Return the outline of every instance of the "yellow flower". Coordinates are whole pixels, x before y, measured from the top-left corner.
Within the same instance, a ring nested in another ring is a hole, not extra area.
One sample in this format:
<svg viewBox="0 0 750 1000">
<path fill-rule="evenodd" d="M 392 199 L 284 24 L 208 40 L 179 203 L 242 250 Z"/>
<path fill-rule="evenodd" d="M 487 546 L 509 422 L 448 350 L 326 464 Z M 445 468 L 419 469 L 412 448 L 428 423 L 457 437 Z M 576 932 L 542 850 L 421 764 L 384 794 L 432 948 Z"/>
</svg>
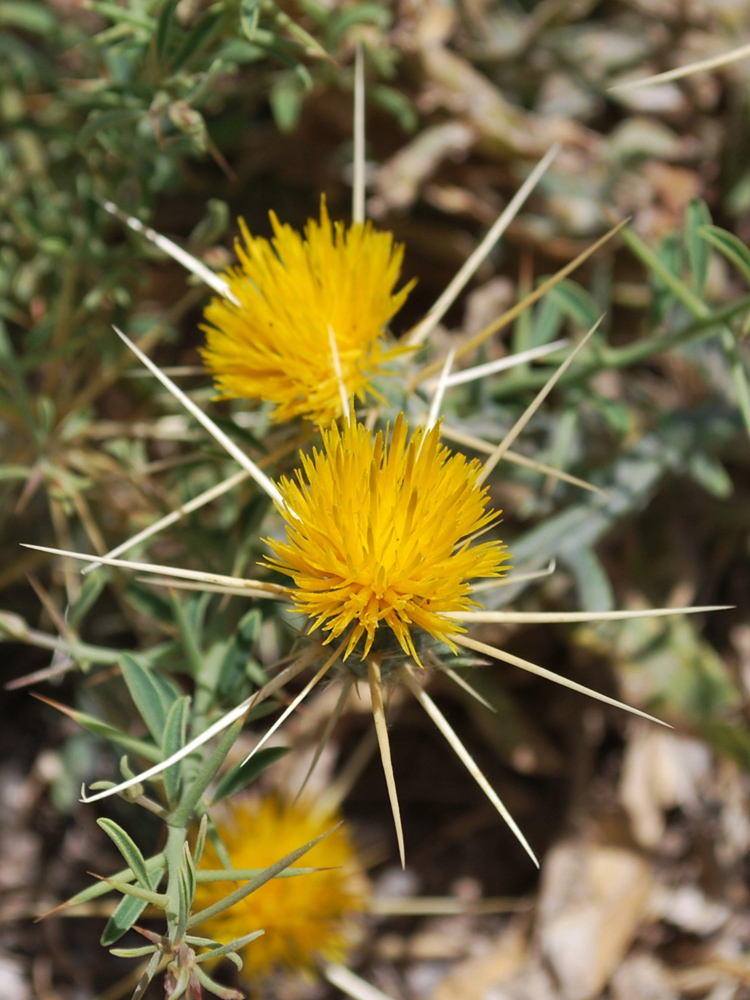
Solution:
<svg viewBox="0 0 750 1000">
<path fill-rule="evenodd" d="M 352 652 L 362 636 L 367 635 L 361 657 L 366 658 L 381 622 L 391 628 L 404 652 L 419 661 L 409 626 L 415 625 L 456 650 L 450 636 L 465 630 L 445 615 L 468 610 L 474 603 L 470 598 L 470 578 L 502 576 L 509 555 L 502 542 L 487 542 L 471 547 L 471 537 L 495 521 L 498 513 L 486 510 L 487 492 L 476 482 L 483 466 L 451 452 L 439 442 L 439 428 L 417 429 L 408 441 L 408 424 L 399 414 L 388 447 L 381 432 L 374 436 L 362 425 L 350 420 L 341 431 L 335 426 L 323 431 L 323 451 L 314 450 L 311 457 L 301 454 L 304 472 L 297 471 L 296 483 L 283 477 L 278 487 L 285 503 L 280 509 L 287 523 L 287 542 L 268 540 L 276 557 L 268 563 L 293 578 L 296 588 L 291 594 L 297 608 L 313 618 L 313 629 L 323 626 L 332 641 L 352 626 L 345 657 Z"/>
<path fill-rule="evenodd" d="M 228 296 L 214 299 L 205 310 L 207 345 L 201 352 L 222 397 L 266 400 L 276 404 L 272 419 L 280 421 L 300 415 L 324 425 L 342 414 L 341 381 L 349 396 L 364 400 L 373 376 L 383 372 L 385 365 L 405 349 L 386 343 L 383 330 L 405 300 L 413 282 L 394 294 L 403 256 L 403 246 L 394 243 L 391 233 L 375 231 L 370 223 L 353 223 L 347 230 L 342 222 L 332 223 L 322 200 L 320 222 L 309 220 L 303 236 L 269 213 L 275 236 L 271 241 L 251 235 L 243 221 L 239 220 L 245 245 L 235 244 L 241 265 L 225 273 Z M 337 375 L 332 338 L 340 361 L 341 378 Z"/>
<path fill-rule="evenodd" d="M 281 968 L 302 971 L 313 969 L 318 959 L 340 963 L 355 942 L 356 915 L 364 910 L 366 883 L 345 826 L 340 826 L 304 855 L 298 864 L 327 870 L 286 878 L 274 878 L 226 911 L 201 924 L 201 932 L 224 944 L 260 928 L 265 933 L 243 949 L 243 977 L 250 982 Z M 248 796 L 227 803 L 225 813 L 215 815 L 216 826 L 235 868 L 265 868 L 337 824 L 338 816 L 315 814 L 302 804 L 289 805 L 272 795 L 261 800 Z M 198 883 L 194 908 L 202 909 L 220 900 L 236 887 L 232 882 Z M 213 869 L 222 867 L 211 845 L 207 845 L 200 867 Z"/>
</svg>

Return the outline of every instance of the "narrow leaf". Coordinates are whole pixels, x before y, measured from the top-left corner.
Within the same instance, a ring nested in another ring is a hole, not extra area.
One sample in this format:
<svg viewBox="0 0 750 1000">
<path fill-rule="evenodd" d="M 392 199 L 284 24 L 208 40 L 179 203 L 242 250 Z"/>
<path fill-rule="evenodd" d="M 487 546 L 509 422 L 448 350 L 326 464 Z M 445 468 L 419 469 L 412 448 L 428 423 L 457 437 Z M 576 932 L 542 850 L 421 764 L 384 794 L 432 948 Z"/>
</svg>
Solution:
<svg viewBox="0 0 750 1000">
<path fill-rule="evenodd" d="M 77 134 L 76 143 L 79 148 L 83 148 L 97 133 L 105 129 L 121 130 L 123 126 L 129 125 L 142 117 L 144 113 L 140 110 L 122 108 L 91 112 L 86 122 Z"/>
<path fill-rule="evenodd" d="M 163 61 L 176 7 L 180 0 L 166 0 L 158 18 L 155 43 L 156 57 L 158 64 Z"/>
<path fill-rule="evenodd" d="M 89 731 L 149 760 L 155 763 L 161 760 L 162 756 L 158 748 L 142 740 L 130 736 L 110 725 L 86 713 L 78 711 L 32 691 L 32 696 L 58 710 Z"/>
<path fill-rule="evenodd" d="M 750 252 L 743 242 L 735 235 L 719 227 L 712 225 L 705 225 L 698 229 L 698 235 L 718 251 L 739 271 L 746 281 L 750 285 Z"/>
<path fill-rule="evenodd" d="M 184 696 L 175 701 L 170 709 L 166 719 L 162 743 L 163 759 L 167 759 L 184 746 L 187 734 L 187 725 L 190 702 L 190 696 Z M 172 804 L 177 800 L 182 772 L 182 762 L 178 762 L 165 770 L 164 775 L 165 789 L 168 801 Z"/>
<path fill-rule="evenodd" d="M 157 951 L 152 957 L 146 969 L 140 979 L 131 999 L 132 1000 L 141 1000 L 151 981 L 157 972 L 162 959 L 161 953 Z"/>
<path fill-rule="evenodd" d="M 212 797 L 214 803 L 243 789 L 257 778 L 269 767 L 288 753 L 291 748 L 283 747 L 273 747 L 260 750 L 256 755 L 228 771 L 221 779 Z"/>
<path fill-rule="evenodd" d="M 209 819 L 207 813 L 204 813 L 201 818 L 197 835 L 194 847 L 194 859 L 196 864 L 200 864 L 205 847 Z"/>
<path fill-rule="evenodd" d="M 227 955 L 231 952 L 239 950 L 265 933 L 263 930 L 258 930 L 248 934 L 229 943 L 215 948 L 198 956 L 197 961 L 199 963 L 216 959 Z"/>
<path fill-rule="evenodd" d="M 135 884 L 121 882 L 114 878 L 110 877 L 102 879 L 111 886 L 111 887 L 127 896 L 135 898 L 163 909 L 167 901 L 166 895 L 142 888 Z"/>
<path fill-rule="evenodd" d="M 145 860 L 140 850 L 132 839 L 119 825 L 109 818 L 100 818 L 95 822 L 108 835 L 120 852 L 139 883 L 145 888 L 150 889 L 151 883 Z"/>
<path fill-rule="evenodd" d="M 63 909 L 93 900 L 113 890 L 112 886 L 98 879 L 96 882 L 42 916 L 37 919 L 42 919 Z M 148 859 L 146 865 L 149 874 L 155 876 L 151 883 L 152 888 L 157 889 L 165 865 L 163 852 Z M 134 879 L 134 873 L 128 868 L 116 873 L 113 877 L 120 882 L 126 882 Z"/>
<path fill-rule="evenodd" d="M 123 936 L 134 925 L 148 905 L 147 901 L 126 895 L 120 902 L 105 926 L 100 938 L 100 944 L 105 947 L 109 947 Z"/>
<path fill-rule="evenodd" d="M 703 294 L 708 271 L 709 257 L 708 247 L 700 231 L 702 227 L 710 226 L 712 221 L 710 212 L 705 202 L 701 199 L 693 199 L 689 204 L 686 212 L 685 231 L 684 236 L 685 248 L 696 291 L 699 295 Z"/>
<path fill-rule="evenodd" d="M 209 41 L 216 30 L 224 14 L 224 6 L 217 6 L 208 10 L 204 16 L 194 27 L 187 36 L 174 57 L 171 68 L 174 72 L 182 67 Z"/>
<path fill-rule="evenodd" d="M 601 310 L 590 294 L 583 287 L 569 279 L 565 279 L 550 290 L 549 296 L 564 315 L 583 328 L 588 329 L 595 324 L 601 314 Z"/>
<path fill-rule="evenodd" d="M 143 667 L 130 654 L 123 654 L 121 662 L 121 667 L 124 679 L 134 703 L 156 742 L 161 743 L 165 728 L 168 706 L 163 688 L 157 684 L 151 672 Z"/>
<path fill-rule="evenodd" d="M 110 953 L 116 957 L 129 958 L 134 958 L 143 957 L 147 955 L 152 954 L 157 950 L 155 945 L 144 945 L 144 946 L 129 948 L 110 948 Z"/>
</svg>

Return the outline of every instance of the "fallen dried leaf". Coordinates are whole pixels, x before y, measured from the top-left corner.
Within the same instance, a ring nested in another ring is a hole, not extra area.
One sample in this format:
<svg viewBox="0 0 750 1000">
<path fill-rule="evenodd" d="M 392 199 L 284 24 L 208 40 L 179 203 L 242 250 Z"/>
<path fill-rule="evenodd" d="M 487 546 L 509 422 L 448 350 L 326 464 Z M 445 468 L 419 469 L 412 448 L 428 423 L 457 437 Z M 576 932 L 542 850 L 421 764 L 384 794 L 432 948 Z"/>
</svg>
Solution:
<svg viewBox="0 0 750 1000">
<path fill-rule="evenodd" d="M 622 960 L 646 914 L 652 879 L 650 866 L 635 853 L 622 849 L 567 843 L 554 849 L 545 862 L 539 910 L 539 937 L 542 950 L 560 983 L 564 1000 L 587 1000 L 597 995 L 608 982 Z"/>
</svg>

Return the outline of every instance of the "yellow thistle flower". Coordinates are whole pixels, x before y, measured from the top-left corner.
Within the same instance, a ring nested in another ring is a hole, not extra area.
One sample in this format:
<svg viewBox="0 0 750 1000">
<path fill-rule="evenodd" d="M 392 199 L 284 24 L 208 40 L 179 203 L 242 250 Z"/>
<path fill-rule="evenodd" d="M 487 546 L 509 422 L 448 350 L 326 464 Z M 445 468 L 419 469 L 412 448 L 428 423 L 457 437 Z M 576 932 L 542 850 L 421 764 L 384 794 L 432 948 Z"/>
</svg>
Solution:
<svg viewBox="0 0 750 1000">
<path fill-rule="evenodd" d="M 413 282 L 394 294 L 403 256 L 403 245 L 394 244 L 392 234 L 375 231 L 370 223 L 353 223 L 347 230 L 342 222 L 332 223 L 322 199 L 320 222 L 309 220 L 303 236 L 269 213 L 275 236 L 271 241 L 251 235 L 243 221 L 239 220 L 245 245 L 235 243 L 240 265 L 225 272 L 227 295 L 213 300 L 205 310 L 207 343 L 202 356 L 222 397 L 266 400 L 275 404 L 273 419 L 279 422 L 300 415 L 324 425 L 342 414 L 341 383 L 350 395 L 364 401 L 373 376 L 383 372 L 385 365 L 405 349 L 386 343 L 384 328 L 405 301 Z M 336 371 L 337 353 L 341 372 Z"/>
<path fill-rule="evenodd" d="M 326 870 L 297 876 L 270 880 L 234 906 L 201 924 L 201 932 L 224 944 L 260 928 L 265 933 L 243 949 L 243 978 L 252 983 L 280 968 L 304 972 L 315 968 L 318 961 L 340 962 L 356 942 L 356 916 L 364 910 L 367 883 L 346 828 L 343 824 L 314 846 L 298 863 Z M 215 816 L 217 828 L 235 868 L 264 868 L 334 826 L 339 817 L 313 812 L 303 804 L 288 805 L 273 795 L 260 800 L 247 795 L 227 803 L 224 812 Z M 230 882 L 204 882 L 197 885 L 195 907 L 197 911 L 219 901 L 235 886 Z M 223 867 L 209 842 L 201 862 L 201 868 L 215 869 Z"/>
<path fill-rule="evenodd" d="M 388 446 L 381 431 L 375 437 L 362 425 L 349 420 L 341 431 L 335 426 L 323 431 L 323 450 L 301 456 L 305 475 L 298 471 L 296 483 L 283 477 L 278 487 L 285 505 L 279 507 L 287 523 L 287 542 L 268 540 L 276 556 L 268 563 L 293 578 L 297 588 L 291 593 L 297 608 L 314 619 L 313 629 L 323 626 L 332 641 L 352 626 L 345 659 L 365 634 L 362 660 L 368 655 L 381 622 L 391 629 L 405 653 L 419 661 L 409 626 L 415 625 L 455 650 L 451 636 L 465 629 L 445 615 L 472 608 L 470 578 L 502 576 L 509 554 L 501 542 L 487 542 L 471 547 L 470 540 L 497 518 L 497 512 L 486 510 L 487 491 L 477 484 L 482 464 L 452 453 L 439 442 L 439 427 L 417 429 L 408 441 L 408 424 L 399 414 Z"/>
</svg>

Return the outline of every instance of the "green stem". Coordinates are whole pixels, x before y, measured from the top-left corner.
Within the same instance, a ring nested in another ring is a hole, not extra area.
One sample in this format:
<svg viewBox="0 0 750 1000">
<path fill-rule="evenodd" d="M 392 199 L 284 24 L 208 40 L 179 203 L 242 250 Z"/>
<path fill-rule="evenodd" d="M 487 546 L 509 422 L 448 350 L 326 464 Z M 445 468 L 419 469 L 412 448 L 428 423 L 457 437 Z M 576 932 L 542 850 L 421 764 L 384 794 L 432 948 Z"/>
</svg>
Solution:
<svg viewBox="0 0 750 1000">
<path fill-rule="evenodd" d="M 675 297 L 698 319 L 704 319 L 710 317 L 710 308 L 702 299 L 694 294 L 680 278 L 668 269 L 653 250 L 632 231 L 624 230 L 622 236 L 625 243 L 647 268 L 652 274 L 656 275 Z M 750 434 L 750 389 L 747 376 L 738 351 L 735 335 L 728 323 L 724 322 L 720 324 L 720 337 L 728 362 L 739 406 L 748 434 Z"/>
<path fill-rule="evenodd" d="M 225 759 L 231 747 L 241 732 L 244 722 L 244 717 L 236 722 L 225 731 L 208 760 L 203 762 L 200 770 L 183 794 L 179 803 L 170 820 L 170 824 L 179 827 L 184 827 L 193 818 L 193 814 L 203 794 Z"/>
<path fill-rule="evenodd" d="M 715 328 L 720 327 L 740 313 L 750 308 L 750 295 L 681 329 L 658 338 L 641 340 L 619 348 L 598 348 L 596 357 L 579 364 L 564 375 L 557 385 L 564 387 L 581 382 L 605 368 L 610 369 L 624 368 L 648 359 L 656 354 L 687 342 L 706 338 L 715 334 Z M 549 373 L 548 369 L 537 369 L 524 373 L 511 373 L 492 390 L 492 397 L 497 400 L 515 396 L 523 392 L 538 389 L 548 381 Z"/>
<path fill-rule="evenodd" d="M 173 944 L 177 944 L 176 939 L 180 907 L 179 903 L 180 897 L 179 881 L 180 877 L 180 869 L 183 863 L 183 849 L 187 836 L 187 831 L 184 825 L 169 825 L 164 853 L 167 864 L 167 882 L 166 895 L 167 899 L 166 912 L 169 939 Z"/>
</svg>

